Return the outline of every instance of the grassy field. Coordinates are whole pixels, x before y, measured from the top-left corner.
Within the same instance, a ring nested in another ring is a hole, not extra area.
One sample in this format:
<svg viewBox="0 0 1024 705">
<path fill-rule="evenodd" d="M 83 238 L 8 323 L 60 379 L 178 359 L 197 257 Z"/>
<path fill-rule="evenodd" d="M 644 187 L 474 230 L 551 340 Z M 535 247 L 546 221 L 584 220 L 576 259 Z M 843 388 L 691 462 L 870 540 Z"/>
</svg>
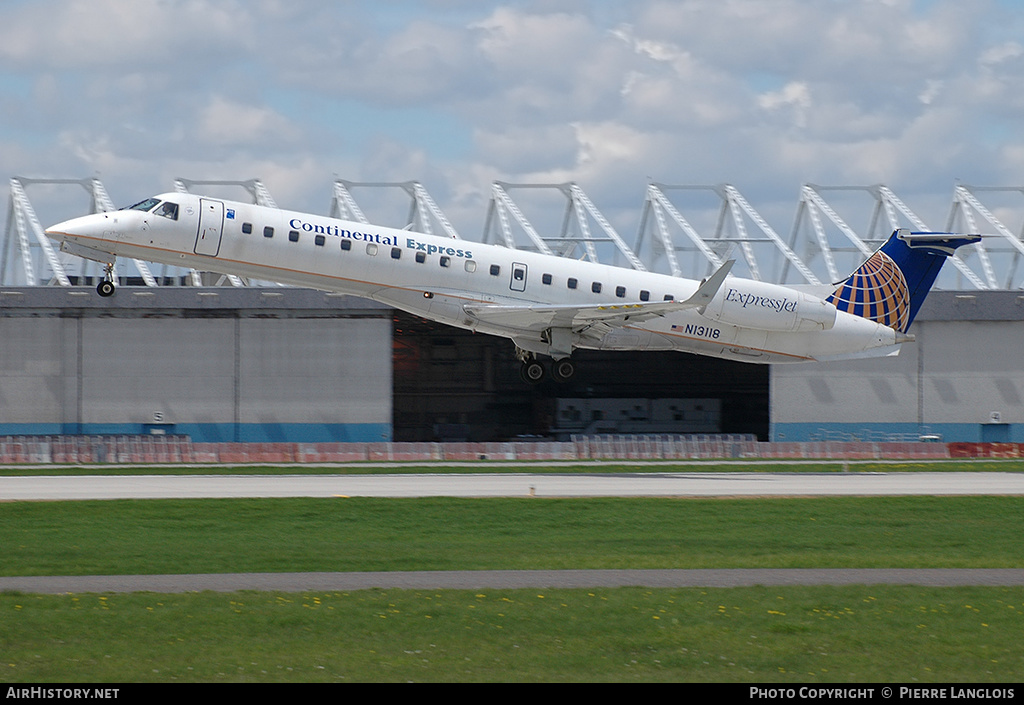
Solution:
<svg viewBox="0 0 1024 705">
<path fill-rule="evenodd" d="M 1024 568 L 1024 500 L 1017 497 L 976 497 L 848 497 L 745 499 L 603 498 L 553 499 L 519 498 L 422 498 L 418 499 L 332 498 L 78 501 L 0 503 L 0 575 L 119 574 L 238 572 L 611 568 L 872 567 Z"/>
<path fill-rule="evenodd" d="M 0 595 L 0 682 L 277 681 L 460 681 L 1019 682 L 1024 679 L 1024 588 L 923 588 L 906 586 L 786 587 L 720 589 L 646 589 L 435 591 L 370 590 L 347 593 L 261 593 Z M 764 499 L 377 499 L 369 498 L 17 502 L 0 504 L 0 575 L 523 568 L 900 567 L 1024 568 L 1024 499 L 1012 497 L 881 497 Z"/>
<path fill-rule="evenodd" d="M 74 682 L 555 681 L 796 682 L 803 683 L 1020 682 L 1024 673 L 1020 634 L 1024 632 L 1024 588 L 937 589 L 875 586 L 706 589 L 666 589 L 458 591 L 367 590 L 349 593 L 232 593 L 96 595 L 0 595 L 0 682 Z"/>
</svg>

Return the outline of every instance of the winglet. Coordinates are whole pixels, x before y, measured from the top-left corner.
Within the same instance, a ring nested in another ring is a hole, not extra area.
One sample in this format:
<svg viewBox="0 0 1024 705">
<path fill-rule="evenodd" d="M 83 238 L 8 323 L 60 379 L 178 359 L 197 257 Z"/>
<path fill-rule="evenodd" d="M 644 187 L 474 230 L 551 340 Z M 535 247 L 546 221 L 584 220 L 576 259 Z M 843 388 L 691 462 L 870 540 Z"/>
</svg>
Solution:
<svg viewBox="0 0 1024 705">
<path fill-rule="evenodd" d="M 715 296 L 726 278 L 735 262 L 735 260 L 728 260 L 710 277 L 703 282 L 694 294 L 682 303 L 688 307 L 696 307 L 701 309 L 699 313 L 703 313 L 703 308 L 709 304 Z"/>
</svg>

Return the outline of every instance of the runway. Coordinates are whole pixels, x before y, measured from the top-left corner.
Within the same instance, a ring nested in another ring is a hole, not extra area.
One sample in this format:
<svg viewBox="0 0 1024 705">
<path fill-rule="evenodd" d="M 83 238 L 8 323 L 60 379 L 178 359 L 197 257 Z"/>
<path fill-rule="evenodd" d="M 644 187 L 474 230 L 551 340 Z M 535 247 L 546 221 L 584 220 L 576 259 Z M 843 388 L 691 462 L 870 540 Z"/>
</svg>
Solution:
<svg viewBox="0 0 1024 705">
<path fill-rule="evenodd" d="M 858 585 L 877 584 L 943 587 L 972 586 L 1024 586 L 1024 570 L 1004 569 L 671 569 L 628 570 L 527 570 L 419 571 L 322 573 L 265 573 L 231 574 L 0 577 L 0 590 L 53 594 L 92 592 L 140 592 L 175 593 L 199 591 L 231 592 L 245 590 L 293 592 L 306 591 L 351 591 L 367 589 L 401 589 L 424 590 L 457 589 L 471 590 L 494 589 L 547 589 L 610 588 L 635 586 L 657 588 L 773 586 L 794 585 Z"/>
<path fill-rule="evenodd" d="M 25 500 L 99 500 L 122 499 L 321 497 L 589 497 L 612 496 L 630 497 L 851 496 L 892 495 L 1024 495 L 1024 473 L 1003 472 L 758 473 L 564 473 L 497 473 L 352 475 L 237 475 L 43 476 L 0 477 L 0 501 Z"/>
</svg>

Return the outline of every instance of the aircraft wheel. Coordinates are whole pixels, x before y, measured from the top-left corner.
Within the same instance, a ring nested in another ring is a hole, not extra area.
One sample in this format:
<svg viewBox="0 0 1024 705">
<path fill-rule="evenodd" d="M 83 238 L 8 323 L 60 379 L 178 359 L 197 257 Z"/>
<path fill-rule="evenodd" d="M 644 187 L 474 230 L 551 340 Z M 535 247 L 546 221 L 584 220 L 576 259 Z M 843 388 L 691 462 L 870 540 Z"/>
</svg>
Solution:
<svg viewBox="0 0 1024 705">
<path fill-rule="evenodd" d="M 109 297 L 114 294 L 115 288 L 112 281 L 104 280 L 97 285 L 97 293 L 102 297 Z"/>
<path fill-rule="evenodd" d="M 564 382 L 569 380 L 574 375 L 575 369 L 575 365 L 568 359 L 564 359 L 556 362 L 553 366 L 553 376 L 559 381 Z"/>
<path fill-rule="evenodd" d="M 534 360 L 524 363 L 521 369 L 521 375 L 524 381 L 531 384 L 539 383 L 543 379 L 545 372 L 544 367 L 541 363 Z"/>
</svg>

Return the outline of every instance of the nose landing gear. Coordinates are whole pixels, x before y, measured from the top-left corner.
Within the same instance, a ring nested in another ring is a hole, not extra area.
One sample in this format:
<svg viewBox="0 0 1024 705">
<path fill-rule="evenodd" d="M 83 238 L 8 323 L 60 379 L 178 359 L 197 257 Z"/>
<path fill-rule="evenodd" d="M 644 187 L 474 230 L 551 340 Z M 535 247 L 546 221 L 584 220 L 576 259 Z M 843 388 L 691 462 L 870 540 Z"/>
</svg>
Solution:
<svg viewBox="0 0 1024 705">
<path fill-rule="evenodd" d="M 115 292 L 115 287 L 113 279 L 113 275 L 114 263 L 106 263 L 104 267 L 104 277 L 97 286 L 97 293 L 104 298 L 112 296 Z"/>
</svg>

